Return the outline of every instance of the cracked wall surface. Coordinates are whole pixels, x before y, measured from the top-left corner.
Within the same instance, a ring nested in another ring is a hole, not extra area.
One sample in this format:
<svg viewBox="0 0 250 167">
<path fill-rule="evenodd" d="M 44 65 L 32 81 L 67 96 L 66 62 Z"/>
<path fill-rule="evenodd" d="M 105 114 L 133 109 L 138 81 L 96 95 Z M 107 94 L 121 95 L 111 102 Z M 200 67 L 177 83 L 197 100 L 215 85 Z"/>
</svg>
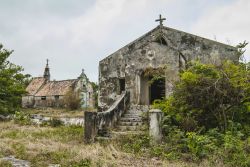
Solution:
<svg viewBox="0 0 250 167">
<path fill-rule="evenodd" d="M 178 78 L 180 68 L 185 68 L 185 63 L 194 60 L 198 60 L 203 63 L 211 63 L 217 65 L 221 64 L 222 61 L 227 60 L 238 61 L 237 52 L 236 48 L 231 46 L 180 31 L 166 27 L 159 26 L 141 37 L 112 54 L 99 62 L 99 107 L 103 111 L 109 108 L 117 99 L 120 93 L 119 79 L 125 79 L 125 89 L 130 92 L 131 104 L 141 104 L 145 97 L 143 97 L 147 88 L 141 84 L 145 82 L 142 76 L 145 69 L 149 67 L 156 69 L 160 67 L 166 66 L 165 85 L 166 96 L 169 96 L 172 90 L 173 84 Z"/>
</svg>

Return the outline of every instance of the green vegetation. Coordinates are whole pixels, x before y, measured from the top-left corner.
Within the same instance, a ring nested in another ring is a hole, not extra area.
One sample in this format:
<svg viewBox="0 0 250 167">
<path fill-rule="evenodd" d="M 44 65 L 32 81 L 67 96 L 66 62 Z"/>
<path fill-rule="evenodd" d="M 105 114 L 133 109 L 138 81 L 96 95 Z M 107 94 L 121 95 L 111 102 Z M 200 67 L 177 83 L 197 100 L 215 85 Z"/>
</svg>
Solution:
<svg viewBox="0 0 250 167">
<path fill-rule="evenodd" d="M 8 161 L 0 160 L 0 167 L 12 167 L 12 164 Z"/>
<path fill-rule="evenodd" d="M 84 115 L 84 111 L 82 109 L 76 110 L 70 110 L 62 108 L 47 108 L 43 109 L 39 108 L 23 108 L 19 111 L 23 112 L 28 115 L 38 114 L 42 116 L 49 117 L 53 117 L 59 119 L 59 118 L 63 118 L 67 117 L 68 118 L 83 117 Z"/>
<path fill-rule="evenodd" d="M 3 47 L 0 43 L 0 114 L 6 115 L 10 113 L 14 113 L 15 111 L 19 109 L 21 102 L 21 95 L 25 93 L 25 85 L 27 85 L 29 75 L 23 75 L 21 72 L 23 71 L 22 67 L 14 64 L 9 61 L 8 60 L 9 56 L 11 55 L 13 51 L 9 51 L 3 48 Z"/>
<path fill-rule="evenodd" d="M 79 97 L 80 92 L 74 92 L 73 90 L 69 90 L 66 94 L 64 98 L 64 102 L 67 108 L 67 109 L 72 110 L 76 110 L 80 108 L 81 106 L 81 100 L 80 95 Z"/>
<path fill-rule="evenodd" d="M 30 117 L 30 115 L 23 112 L 15 112 L 14 117 L 14 122 L 21 125 L 31 125 L 32 123 Z"/>
<path fill-rule="evenodd" d="M 103 145 L 97 142 L 87 146 L 83 141 L 83 127 L 77 126 L 59 126 L 55 127 L 32 125 L 25 125 L 15 124 L 13 120 L 9 122 L 0 123 L 0 157 L 13 156 L 19 159 L 28 160 L 32 166 L 46 167 L 50 164 L 59 164 L 64 167 L 68 167 L 109 166 L 156 166 L 160 164 L 165 166 L 169 165 L 169 162 L 162 160 L 151 161 L 151 158 L 146 156 L 143 151 L 140 157 L 134 156 L 141 151 L 138 149 L 143 146 L 146 150 L 146 143 L 143 139 L 137 141 L 140 137 L 136 138 L 136 143 L 130 146 L 127 142 L 135 141 L 128 139 L 123 142 L 121 139 L 116 142 L 110 141 Z M 8 162 L 4 161 L 0 161 L 0 166 L 11 166 Z M 126 153 L 123 150 L 127 149 L 126 152 L 132 151 L 135 146 L 134 154 Z M 176 166 L 183 166 L 175 162 Z M 125 144 L 124 149 L 119 148 Z"/>
<path fill-rule="evenodd" d="M 188 68 L 180 74 L 180 80 L 177 82 L 172 95 L 168 99 L 155 101 L 154 108 L 160 108 L 164 113 L 163 127 L 164 133 L 164 144 L 159 147 L 161 156 L 171 159 L 179 159 L 183 158 L 197 162 L 203 159 L 209 159 L 211 162 L 219 159 L 230 166 L 250 166 L 250 146 L 249 142 L 250 138 L 250 77 L 249 63 L 233 63 L 228 61 L 223 63 L 221 66 L 207 65 L 196 62 L 190 63 Z"/>
<path fill-rule="evenodd" d="M 51 118 L 51 119 L 47 121 L 43 121 L 41 124 L 41 126 L 47 126 L 56 127 L 64 125 L 63 124 L 63 122 L 59 119 L 55 118 Z"/>
</svg>

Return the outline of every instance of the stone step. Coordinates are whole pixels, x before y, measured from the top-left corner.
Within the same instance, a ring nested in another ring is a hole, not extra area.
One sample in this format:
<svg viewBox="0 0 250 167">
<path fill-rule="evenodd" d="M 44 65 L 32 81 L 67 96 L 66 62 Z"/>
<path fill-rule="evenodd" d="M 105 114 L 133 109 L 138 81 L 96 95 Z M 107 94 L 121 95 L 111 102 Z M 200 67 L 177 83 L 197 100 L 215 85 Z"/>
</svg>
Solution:
<svg viewBox="0 0 250 167">
<path fill-rule="evenodd" d="M 141 121 L 142 117 L 134 117 L 130 116 L 132 117 L 122 117 L 120 118 L 131 119 L 138 119 L 139 120 L 140 119 Z"/>
<path fill-rule="evenodd" d="M 143 119 L 139 117 L 133 118 L 127 118 L 123 117 L 119 120 L 122 122 L 141 122 L 142 120 Z"/>
<path fill-rule="evenodd" d="M 144 124 L 142 123 L 144 122 L 140 121 L 128 122 L 127 120 L 126 122 L 124 121 L 125 122 L 121 121 L 117 123 L 119 124 L 117 125 L 126 126 L 138 126 L 136 125 L 140 126 Z"/>
<path fill-rule="evenodd" d="M 129 110 L 125 113 L 134 114 L 138 114 L 140 115 L 144 112 L 134 110 Z"/>
<path fill-rule="evenodd" d="M 145 134 L 145 131 L 137 130 L 135 131 L 112 131 L 111 133 L 112 137 L 119 137 L 127 135 L 134 135 Z"/>
<path fill-rule="evenodd" d="M 143 128 L 140 126 L 117 126 L 117 130 L 122 131 L 133 131 L 140 130 Z"/>
<path fill-rule="evenodd" d="M 132 113 L 124 113 L 124 115 L 133 116 L 140 116 L 141 118 L 142 114 L 140 114 L 136 113 L 138 114 Z"/>
<path fill-rule="evenodd" d="M 126 114 L 128 113 L 125 114 L 121 117 L 141 117 L 141 115 L 135 114 Z"/>
</svg>

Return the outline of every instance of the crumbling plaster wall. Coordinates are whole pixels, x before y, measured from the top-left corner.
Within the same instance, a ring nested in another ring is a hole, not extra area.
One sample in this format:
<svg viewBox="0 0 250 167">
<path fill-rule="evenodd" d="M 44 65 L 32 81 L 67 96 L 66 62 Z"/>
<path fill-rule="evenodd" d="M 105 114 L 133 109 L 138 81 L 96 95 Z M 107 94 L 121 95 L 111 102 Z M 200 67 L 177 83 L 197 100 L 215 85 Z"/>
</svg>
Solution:
<svg viewBox="0 0 250 167">
<path fill-rule="evenodd" d="M 157 68 L 166 65 L 167 69 L 166 74 L 166 97 L 170 94 L 173 86 L 173 82 L 178 79 L 179 68 L 180 64 L 180 57 L 187 62 L 193 60 L 198 60 L 204 63 L 220 64 L 224 60 L 228 60 L 238 61 L 236 54 L 236 50 L 234 47 L 223 44 L 180 31 L 165 27 L 157 27 L 151 31 L 135 41 L 122 48 L 116 52 L 99 62 L 99 82 L 100 86 L 99 93 L 99 106 L 103 111 L 112 105 L 119 95 L 119 78 L 125 78 L 126 86 L 126 90 L 131 92 L 130 93 L 131 104 L 140 104 L 140 98 L 140 77 L 145 69 L 149 67 Z M 164 38 L 167 44 L 166 45 L 156 42 L 160 38 Z"/>
<path fill-rule="evenodd" d="M 22 107 L 26 108 L 31 107 L 33 107 L 35 101 L 34 100 L 34 96 L 32 95 L 25 95 L 27 96 L 22 96 Z"/>
</svg>

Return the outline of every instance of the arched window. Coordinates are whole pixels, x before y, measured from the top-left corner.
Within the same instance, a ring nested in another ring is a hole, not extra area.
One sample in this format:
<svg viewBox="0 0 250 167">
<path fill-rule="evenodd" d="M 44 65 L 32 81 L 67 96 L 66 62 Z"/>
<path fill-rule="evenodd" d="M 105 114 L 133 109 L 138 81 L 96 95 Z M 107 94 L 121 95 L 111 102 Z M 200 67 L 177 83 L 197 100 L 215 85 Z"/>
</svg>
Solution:
<svg viewBox="0 0 250 167">
<path fill-rule="evenodd" d="M 167 47 L 167 43 L 164 37 L 163 36 L 159 36 L 156 40 L 156 42 L 162 45 L 166 45 Z"/>
</svg>

